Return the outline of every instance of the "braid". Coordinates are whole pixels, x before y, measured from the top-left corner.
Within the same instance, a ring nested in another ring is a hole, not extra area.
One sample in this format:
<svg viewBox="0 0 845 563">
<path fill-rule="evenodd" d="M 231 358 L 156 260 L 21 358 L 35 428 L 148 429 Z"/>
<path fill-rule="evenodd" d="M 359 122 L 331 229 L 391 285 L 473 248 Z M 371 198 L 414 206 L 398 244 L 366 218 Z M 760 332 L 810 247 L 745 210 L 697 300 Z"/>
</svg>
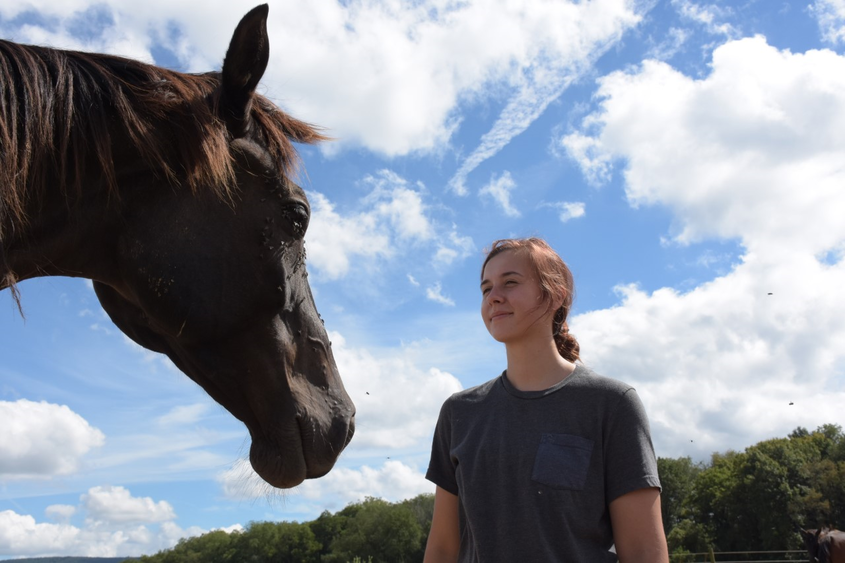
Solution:
<svg viewBox="0 0 845 563">
<path fill-rule="evenodd" d="M 553 321 L 553 337 L 559 354 L 565 359 L 569 361 L 574 362 L 580 359 L 580 346 L 575 338 L 569 331 L 568 323 L 565 320 L 568 312 L 566 306 L 562 306 L 556 311 Z"/>
</svg>

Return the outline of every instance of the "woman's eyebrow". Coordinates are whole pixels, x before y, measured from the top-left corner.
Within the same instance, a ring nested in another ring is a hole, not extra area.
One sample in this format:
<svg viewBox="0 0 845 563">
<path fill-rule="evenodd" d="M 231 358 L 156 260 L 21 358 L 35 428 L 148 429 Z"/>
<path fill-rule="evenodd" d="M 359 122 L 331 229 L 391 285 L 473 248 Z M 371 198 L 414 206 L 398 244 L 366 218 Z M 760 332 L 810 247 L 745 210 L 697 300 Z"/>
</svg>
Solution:
<svg viewBox="0 0 845 563">
<path fill-rule="evenodd" d="M 499 275 L 500 278 L 509 276 L 513 275 L 521 277 L 525 277 L 520 272 L 514 271 L 508 271 Z M 491 280 L 485 279 L 481 281 L 480 285 L 482 288 L 485 284 L 489 284 L 493 282 L 489 281 Z"/>
</svg>

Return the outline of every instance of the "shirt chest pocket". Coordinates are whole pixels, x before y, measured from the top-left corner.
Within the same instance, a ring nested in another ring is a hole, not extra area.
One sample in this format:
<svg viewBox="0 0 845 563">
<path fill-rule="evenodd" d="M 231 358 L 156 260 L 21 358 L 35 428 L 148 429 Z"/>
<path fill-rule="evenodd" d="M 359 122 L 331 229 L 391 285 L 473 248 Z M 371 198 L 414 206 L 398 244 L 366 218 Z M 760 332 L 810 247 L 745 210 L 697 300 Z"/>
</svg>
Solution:
<svg viewBox="0 0 845 563">
<path fill-rule="evenodd" d="M 580 490 L 584 487 L 588 472 L 593 446 L 593 441 L 579 436 L 564 434 L 542 434 L 540 444 L 537 451 L 532 476 L 532 480 L 554 488 L 563 489 Z"/>
</svg>

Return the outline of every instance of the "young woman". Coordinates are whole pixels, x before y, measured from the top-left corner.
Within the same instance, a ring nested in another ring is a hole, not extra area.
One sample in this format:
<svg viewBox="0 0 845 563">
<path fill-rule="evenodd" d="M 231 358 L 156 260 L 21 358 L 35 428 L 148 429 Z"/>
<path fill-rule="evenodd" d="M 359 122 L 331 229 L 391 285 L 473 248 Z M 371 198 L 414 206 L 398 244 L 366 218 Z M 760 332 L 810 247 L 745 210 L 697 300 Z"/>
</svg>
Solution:
<svg viewBox="0 0 845 563">
<path fill-rule="evenodd" d="M 669 563 L 661 516 L 657 467 L 645 412 L 634 388 L 597 374 L 579 362 L 579 344 L 568 331 L 567 318 L 574 292 L 572 274 L 554 250 L 540 238 L 495 241 L 481 269 L 482 317 L 492 337 L 506 345 L 507 369 L 499 377 L 479 386 L 457 393 L 444 402 L 436 428 L 427 478 L 437 485 L 433 519 L 424 562 L 509 562 L 532 563 L 552 561 L 571 563 Z"/>
</svg>

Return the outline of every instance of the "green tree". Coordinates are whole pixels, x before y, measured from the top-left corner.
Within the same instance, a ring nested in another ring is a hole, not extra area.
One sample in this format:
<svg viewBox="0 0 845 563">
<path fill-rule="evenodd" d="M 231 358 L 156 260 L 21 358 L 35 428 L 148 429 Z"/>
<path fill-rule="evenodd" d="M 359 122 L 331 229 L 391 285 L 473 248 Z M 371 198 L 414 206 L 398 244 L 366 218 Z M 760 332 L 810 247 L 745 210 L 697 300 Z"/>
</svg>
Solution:
<svg viewBox="0 0 845 563">
<path fill-rule="evenodd" d="M 742 520 L 745 537 L 733 537 L 730 545 L 732 549 L 742 549 L 744 545 L 754 545 L 763 550 L 789 549 L 793 528 L 788 509 L 801 495 L 803 490 L 798 483 L 800 462 L 791 450 L 792 445 L 787 439 L 761 443 L 748 449 L 743 463 L 737 467 L 737 480 L 734 486 L 736 498 L 742 500 L 745 506 L 737 506 L 735 512 Z"/>
<path fill-rule="evenodd" d="M 400 505 L 408 508 L 414 515 L 421 528 L 427 533 L 432 521 L 434 508 L 434 493 L 424 493 L 412 498 L 399 502 Z"/>
<path fill-rule="evenodd" d="M 330 556 L 324 557 L 324 561 L 341 562 L 351 561 L 356 557 L 366 560 L 372 558 L 373 563 L 410 563 L 419 551 L 423 533 L 412 511 L 406 506 L 391 504 L 381 499 L 369 497 L 359 504 L 353 517 L 348 520 L 344 529 L 332 544 Z"/>
<path fill-rule="evenodd" d="M 712 546 L 712 542 L 705 526 L 690 519 L 683 519 L 675 525 L 667 536 L 667 542 L 670 553 L 677 556 L 687 554 L 707 552 Z M 687 560 L 687 558 L 678 558 L 677 562 L 673 557 L 673 563 Z M 693 561 L 690 557 L 689 561 Z"/>
<path fill-rule="evenodd" d="M 795 542 L 794 524 L 796 508 L 807 498 L 810 483 L 802 469 L 807 463 L 818 459 L 818 450 L 803 438 L 769 440 L 747 448 L 746 452 L 714 457 L 713 466 L 703 471 L 696 483 L 694 496 L 696 508 L 695 520 L 704 523 L 718 550 L 744 550 L 750 545 L 762 550 L 789 549 Z"/>
<path fill-rule="evenodd" d="M 662 488 L 661 497 L 661 507 L 664 530 L 667 536 L 672 530 L 676 526 L 687 516 L 689 497 L 693 489 L 695 481 L 702 469 L 701 464 L 694 464 L 689 456 L 676 459 L 668 458 L 657 458 L 658 471 Z"/>
<path fill-rule="evenodd" d="M 230 533 L 218 530 L 206 533 L 200 536 L 180 539 L 175 547 L 169 550 L 161 551 L 154 555 L 141 557 L 140 561 L 146 563 L 205 563 L 210 562 L 221 563 L 237 561 L 235 547 L 240 535 L 238 532 Z"/>
<path fill-rule="evenodd" d="M 237 560 L 253 563 L 318 563 L 320 559 L 321 544 L 317 541 L 308 523 L 284 522 L 251 522 L 236 544 Z"/>
<path fill-rule="evenodd" d="M 794 499 L 789 511 L 796 521 L 807 527 L 830 525 L 841 528 L 845 526 L 845 454 L 845 437 L 840 426 L 827 423 L 810 433 L 800 428 L 790 434 L 790 441 L 813 454 L 806 456 L 799 469 L 800 475 L 796 482 L 801 494 Z"/>
<path fill-rule="evenodd" d="M 339 514 L 332 514 L 328 510 L 324 510 L 318 518 L 310 522 L 310 527 L 317 541 L 321 546 L 320 555 L 323 559 L 331 553 L 331 546 L 334 541 L 341 533 L 346 526 L 348 518 Z"/>
<path fill-rule="evenodd" d="M 315 536 L 308 523 L 283 522 L 279 525 L 279 543 L 275 563 L 319 563 L 322 545 L 316 540 Z"/>
<path fill-rule="evenodd" d="M 845 512 L 845 467 L 830 458 L 837 455 L 844 440 L 841 428 L 835 425 L 825 425 L 811 433 L 799 427 L 786 438 L 766 440 L 747 448 L 744 453 L 714 454 L 711 466 L 704 470 L 696 480 L 690 503 L 693 508 L 690 514 L 693 521 L 702 523 L 719 550 L 743 550 L 750 544 L 761 550 L 788 549 L 799 542 L 794 523 L 801 523 L 810 527 L 820 524 L 839 524 Z"/>
<path fill-rule="evenodd" d="M 423 561 L 427 539 L 430 531 L 434 508 L 434 494 L 430 493 L 424 493 L 401 502 L 400 504 L 408 508 L 414 515 L 422 531 L 422 538 L 417 552 L 412 555 L 411 561 Z"/>
</svg>

